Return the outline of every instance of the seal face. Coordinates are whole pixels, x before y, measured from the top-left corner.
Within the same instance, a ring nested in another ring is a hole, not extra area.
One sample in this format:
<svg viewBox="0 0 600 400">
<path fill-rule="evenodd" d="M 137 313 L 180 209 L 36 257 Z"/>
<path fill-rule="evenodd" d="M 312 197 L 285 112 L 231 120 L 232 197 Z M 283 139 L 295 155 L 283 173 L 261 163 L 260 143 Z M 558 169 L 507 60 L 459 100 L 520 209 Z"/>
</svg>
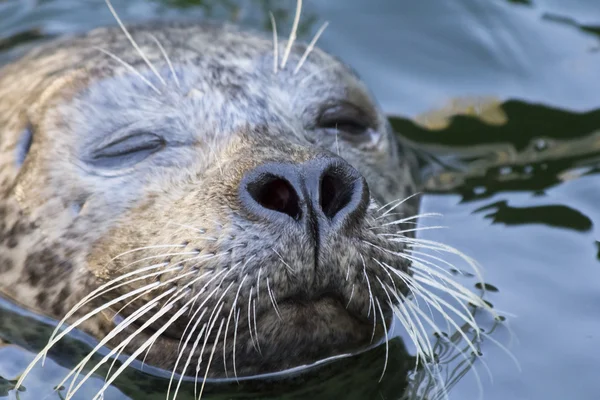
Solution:
<svg viewBox="0 0 600 400">
<path fill-rule="evenodd" d="M 272 41 L 227 25 L 160 24 L 133 27 L 129 31 L 139 50 L 116 28 L 104 28 L 42 46 L 0 71 L 0 290 L 18 302 L 88 331 L 111 348 L 137 357 L 146 353 L 145 362 L 183 374 L 193 373 L 197 365 L 207 376 L 248 375 L 276 371 L 363 348 L 384 335 L 392 316 L 391 306 L 409 290 L 402 277 L 410 275 L 405 240 L 391 240 L 416 211 L 414 199 L 403 201 L 415 192 L 415 160 L 396 141 L 385 117 L 357 76 L 338 60 L 316 48 L 303 59 L 307 46 L 295 43 L 286 58 L 275 59 Z"/>
</svg>

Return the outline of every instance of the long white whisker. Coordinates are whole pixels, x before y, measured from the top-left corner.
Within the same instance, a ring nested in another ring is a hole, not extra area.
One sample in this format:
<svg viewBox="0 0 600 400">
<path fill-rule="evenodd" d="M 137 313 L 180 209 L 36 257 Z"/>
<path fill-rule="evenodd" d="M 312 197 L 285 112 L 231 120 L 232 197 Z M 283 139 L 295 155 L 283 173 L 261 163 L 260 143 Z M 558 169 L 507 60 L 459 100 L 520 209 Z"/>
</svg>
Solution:
<svg viewBox="0 0 600 400">
<path fill-rule="evenodd" d="M 123 60 L 119 57 L 112 53 L 102 48 L 96 46 L 92 46 L 97 50 L 107 55 L 124 66 L 137 76 L 147 85 L 158 94 L 162 95 L 161 91 L 145 77 L 136 69 L 131 65 Z"/>
<path fill-rule="evenodd" d="M 253 299 L 252 301 L 253 315 L 254 323 L 255 337 L 258 350 L 259 354 L 263 355 L 262 354 L 262 353 L 258 336 L 258 331 L 256 315 L 256 299 Z"/>
<path fill-rule="evenodd" d="M 249 292 L 248 303 L 248 313 L 247 317 L 248 321 L 248 326 L 250 338 L 252 344 L 254 348 L 258 351 L 258 349 L 254 341 L 252 329 L 251 317 L 251 313 L 252 297 L 253 287 L 251 287 Z"/>
<path fill-rule="evenodd" d="M 239 322 L 240 313 L 241 309 L 238 309 L 235 319 L 234 341 L 233 350 L 233 355 L 232 357 L 233 361 L 234 375 L 237 381 L 238 375 L 237 377 L 236 360 L 236 352 L 235 352 L 237 341 L 237 334 Z"/>
<path fill-rule="evenodd" d="M 297 5 L 294 19 L 292 28 L 284 54 L 281 64 L 281 68 L 284 69 L 285 67 L 290 53 L 297 36 L 297 32 L 300 16 L 302 8 L 302 0 L 297 0 Z"/>
<path fill-rule="evenodd" d="M 272 12 L 269 13 L 273 34 L 273 46 L 274 50 L 273 52 L 274 56 L 273 65 L 273 72 L 275 75 L 278 71 L 278 38 L 276 21 Z"/>
<path fill-rule="evenodd" d="M 128 31 L 118 15 L 112 5 L 110 0 L 105 0 L 107 5 L 109 8 L 113 16 L 119 25 L 125 35 L 135 49 L 148 66 L 160 81 L 164 85 L 166 86 L 166 83 L 155 68 L 153 64 L 149 60 L 135 41 L 131 35 Z"/>
<path fill-rule="evenodd" d="M 309 55 L 313 50 L 319 38 L 327 27 L 329 23 L 330 22 L 325 22 L 319 29 L 307 47 L 298 64 L 293 72 L 294 75 L 297 74 Z"/>
<path fill-rule="evenodd" d="M 418 219 L 429 217 L 441 217 L 444 215 L 437 213 L 424 213 L 420 214 L 417 214 L 402 218 L 389 222 L 380 225 L 377 227 L 382 227 L 396 225 L 404 223 Z M 381 218 L 381 216 L 377 218 Z"/>
<path fill-rule="evenodd" d="M 172 288 L 164 293 L 160 296 L 152 301 L 146 304 L 126 318 L 112 330 L 107 335 L 103 340 L 99 342 L 97 346 L 93 348 L 83 360 L 56 386 L 59 387 L 63 386 L 70 377 L 73 376 L 72 381 L 67 391 L 67 398 L 72 391 L 72 390 L 77 378 L 81 371 L 94 354 L 103 346 L 119 333 L 128 327 L 130 323 L 135 321 L 144 315 L 158 304 L 160 300 L 168 295 L 176 289 Z"/>
<path fill-rule="evenodd" d="M 210 368 L 217 344 L 220 337 L 220 334 L 223 326 L 224 320 L 225 319 L 221 319 L 221 321 L 213 347 L 212 351 L 211 352 L 207 366 L 206 373 L 205 373 L 200 392 L 198 399 L 199 400 L 203 397 L 202 396 L 204 389 L 206 381 Z"/>
<path fill-rule="evenodd" d="M 383 377 L 387 368 L 389 352 L 389 342 L 387 326 L 385 321 L 385 317 L 382 310 L 380 303 L 378 299 L 376 299 L 376 304 L 379 310 L 382 321 L 383 327 L 384 327 L 385 339 L 385 344 L 386 348 L 385 359 L 383 370 L 379 380 L 380 383 L 383 379 Z"/>
<path fill-rule="evenodd" d="M 161 327 L 154 333 L 150 339 L 149 339 L 136 350 L 105 383 L 93 400 L 99 400 L 106 390 L 138 356 L 145 350 L 147 346 L 159 336 L 163 334 L 166 329 L 176 320 L 187 311 L 187 306 L 184 306 L 176 313 Z M 173 307 L 169 306 L 162 311 L 156 314 L 149 322 L 153 323 L 157 319 L 159 318 Z M 142 327 L 146 329 L 147 325 Z"/>
<path fill-rule="evenodd" d="M 198 327 L 202 319 L 206 312 L 206 308 L 202 309 L 198 307 L 196 312 L 191 317 L 190 321 L 195 321 L 193 326 L 186 338 L 183 349 L 186 348 L 192 336 Z M 166 399 L 168 400 L 170 393 L 174 377 L 178 366 L 181 359 L 184 354 L 184 351 L 178 349 L 178 355 L 170 377 L 167 392 Z M 185 369 L 187 369 L 187 363 L 186 365 L 180 376 L 183 376 L 185 373 Z M 198 340 L 202 335 L 202 330 L 197 336 Z M 196 318 L 196 315 L 202 310 L 201 314 Z M 173 399 L 176 399 L 177 394 L 176 392 Z M 185 335 L 185 332 L 182 336 L 182 340 Z M 191 352 L 192 354 L 194 349 L 193 348 Z"/>
<path fill-rule="evenodd" d="M 281 320 L 282 320 L 278 305 L 275 298 L 274 294 L 270 287 L 269 281 L 269 277 L 266 278 L 267 288 L 271 302 L 276 313 L 280 321 Z"/>
<path fill-rule="evenodd" d="M 352 284 L 351 294 L 350 295 L 348 301 L 346 305 L 346 308 L 347 310 L 352 300 L 354 294 L 355 288 L 355 284 Z"/>
<path fill-rule="evenodd" d="M 380 212 L 384 209 L 393 204 L 394 205 L 376 219 L 385 217 L 387 215 L 396 208 L 402 204 L 416 196 L 420 195 L 422 193 L 418 192 L 416 192 L 411 195 L 407 196 L 406 198 L 395 201 L 393 201 L 379 208 L 377 211 Z"/>
<path fill-rule="evenodd" d="M 167 63 L 178 88 L 181 88 L 179 79 L 175 71 L 172 63 L 166 51 L 158 39 L 153 34 L 149 34 L 151 38 L 155 41 Z"/>
<path fill-rule="evenodd" d="M 219 306 L 213 310 L 213 312 L 209 318 L 210 327 L 206 332 L 204 336 L 205 338 L 202 347 L 200 351 L 200 356 L 196 365 L 196 369 L 194 391 L 194 396 L 196 396 L 197 383 L 203 356 L 208 340 L 216 322 L 217 318 L 220 314 L 224 305 L 221 301 Z"/>
<path fill-rule="evenodd" d="M 245 274 L 238 288 L 228 316 L 225 330 L 223 340 L 223 356 L 224 368 L 226 377 L 228 377 L 228 374 L 226 362 L 226 342 L 228 329 L 230 321 L 234 313 L 235 308 L 236 308 L 239 295 L 246 279 L 249 275 Z M 268 280 L 267 283 L 268 286 Z"/>
</svg>

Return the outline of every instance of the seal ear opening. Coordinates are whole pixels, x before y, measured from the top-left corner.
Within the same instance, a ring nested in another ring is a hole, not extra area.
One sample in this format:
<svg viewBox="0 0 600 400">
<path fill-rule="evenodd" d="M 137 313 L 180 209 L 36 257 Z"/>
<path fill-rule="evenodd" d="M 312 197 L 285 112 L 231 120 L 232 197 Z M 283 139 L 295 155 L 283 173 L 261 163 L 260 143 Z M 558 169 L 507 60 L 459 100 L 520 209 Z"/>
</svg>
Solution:
<svg viewBox="0 0 600 400">
<path fill-rule="evenodd" d="M 28 124 L 21 134 L 18 141 L 16 151 L 16 155 L 15 159 L 17 167 L 21 167 L 23 164 L 30 150 L 33 138 L 33 129 L 31 125 L 32 124 Z"/>
</svg>

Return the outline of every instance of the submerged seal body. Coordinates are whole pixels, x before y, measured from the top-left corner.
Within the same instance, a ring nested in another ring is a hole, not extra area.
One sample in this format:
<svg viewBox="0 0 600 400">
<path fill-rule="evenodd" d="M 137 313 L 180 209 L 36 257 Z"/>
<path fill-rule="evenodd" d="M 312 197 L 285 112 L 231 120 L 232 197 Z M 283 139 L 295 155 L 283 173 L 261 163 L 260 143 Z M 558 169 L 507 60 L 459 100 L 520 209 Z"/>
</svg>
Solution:
<svg viewBox="0 0 600 400">
<path fill-rule="evenodd" d="M 405 256 L 411 235 L 399 233 L 416 212 L 415 159 L 397 141 L 384 116 L 357 75 L 340 61 L 318 49 L 308 52 L 305 44 L 278 42 L 228 25 L 163 23 L 130 27 L 130 38 L 117 28 L 103 28 L 43 45 L 0 71 L 0 292 L 30 308 L 80 327 L 113 349 L 142 358 L 147 363 L 185 375 L 201 369 L 201 376 L 249 375 L 276 371 L 363 348 L 385 335 L 392 317 L 392 306 L 406 296 L 411 274 L 410 257 Z"/>
</svg>

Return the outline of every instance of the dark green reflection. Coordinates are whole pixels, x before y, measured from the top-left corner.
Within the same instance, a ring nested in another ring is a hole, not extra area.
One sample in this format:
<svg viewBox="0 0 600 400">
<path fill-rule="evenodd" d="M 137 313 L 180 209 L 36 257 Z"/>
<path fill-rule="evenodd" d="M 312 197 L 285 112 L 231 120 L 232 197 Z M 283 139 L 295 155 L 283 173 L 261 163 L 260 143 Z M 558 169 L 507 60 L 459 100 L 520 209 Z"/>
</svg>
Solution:
<svg viewBox="0 0 600 400">
<path fill-rule="evenodd" d="M 589 231 L 592 227 L 592 222 L 589 218 L 578 211 L 569 207 L 561 205 L 555 205 L 531 207 L 512 207 L 508 205 L 507 201 L 500 201 L 475 210 L 475 213 L 480 212 L 493 211 L 485 215 L 485 218 L 492 219 L 494 223 L 502 223 L 507 225 L 540 224 L 579 231 Z"/>
<path fill-rule="evenodd" d="M 600 25 L 588 25 L 579 23 L 575 20 L 571 18 L 550 13 L 546 13 L 541 17 L 546 20 L 563 24 L 574 27 L 586 33 L 595 35 L 600 37 Z"/>
<path fill-rule="evenodd" d="M 448 126 L 440 130 L 430 130 L 406 118 L 391 117 L 390 122 L 400 137 L 426 157 L 429 163 L 433 158 L 441 166 L 427 176 L 425 186 L 429 192 L 460 194 L 464 202 L 488 198 L 500 192 L 514 191 L 531 192 L 541 195 L 549 188 L 567 180 L 583 175 L 597 173 L 600 156 L 600 110 L 579 113 L 513 100 L 499 105 L 506 118 L 505 123 L 493 125 L 487 124 L 476 117 L 461 115 L 452 117 Z"/>
</svg>

